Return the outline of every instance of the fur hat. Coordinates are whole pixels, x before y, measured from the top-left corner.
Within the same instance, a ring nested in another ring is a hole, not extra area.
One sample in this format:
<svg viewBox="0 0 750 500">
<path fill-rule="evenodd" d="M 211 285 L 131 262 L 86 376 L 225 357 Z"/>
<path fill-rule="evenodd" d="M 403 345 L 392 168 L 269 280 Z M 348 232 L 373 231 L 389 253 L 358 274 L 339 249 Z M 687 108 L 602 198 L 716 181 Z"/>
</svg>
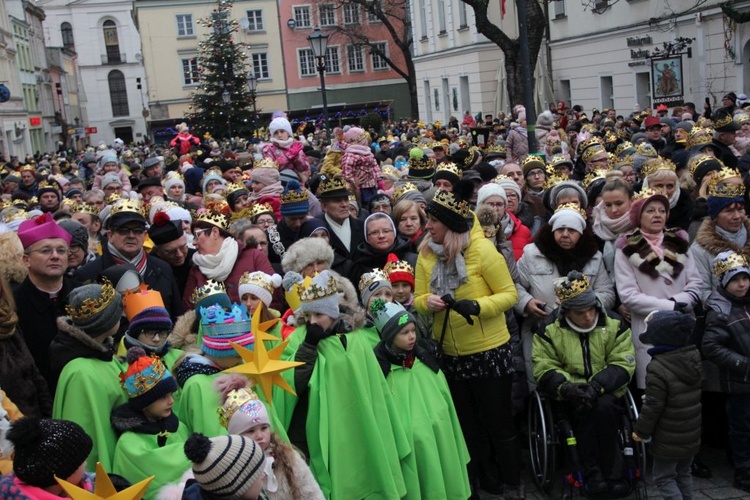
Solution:
<svg viewBox="0 0 750 500">
<path fill-rule="evenodd" d="M 311 237 L 298 240 L 287 249 L 282 259 L 282 268 L 285 273 L 292 271 L 300 274 L 304 268 L 316 261 L 321 260 L 326 262 L 326 267 L 330 269 L 334 260 L 334 252 L 331 246 L 324 239 Z"/>
<path fill-rule="evenodd" d="M 110 330 L 120 321 L 123 311 L 123 304 L 121 296 L 109 282 L 102 284 L 89 284 L 72 289 L 69 295 L 66 310 L 71 319 L 74 326 L 82 330 L 91 337 L 97 337 Z"/>
<path fill-rule="evenodd" d="M 293 131 L 290 122 L 286 118 L 282 117 L 278 117 L 273 119 L 269 125 L 269 131 L 272 138 L 277 130 L 285 130 L 291 138 L 293 135 Z"/>
<path fill-rule="evenodd" d="M 646 317 L 646 331 L 639 336 L 641 343 L 657 346 L 665 346 L 682 347 L 690 344 L 696 321 L 695 316 L 672 310 L 674 311 L 654 311 Z"/>
<path fill-rule="evenodd" d="M 128 350 L 126 359 L 128 363 L 128 367 L 125 373 L 120 374 L 121 385 L 129 395 L 128 405 L 135 410 L 141 411 L 154 402 L 170 393 L 175 393 L 178 389 L 176 381 L 158 356 L 148 356 L 142 347 L 132 347 Z"/>
</svg>

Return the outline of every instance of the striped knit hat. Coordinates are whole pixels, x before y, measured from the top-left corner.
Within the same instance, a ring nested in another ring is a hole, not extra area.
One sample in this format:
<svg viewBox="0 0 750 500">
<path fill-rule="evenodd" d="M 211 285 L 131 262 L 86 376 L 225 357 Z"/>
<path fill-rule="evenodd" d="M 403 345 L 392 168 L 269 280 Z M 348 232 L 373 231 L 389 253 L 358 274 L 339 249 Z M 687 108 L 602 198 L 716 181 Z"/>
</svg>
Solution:
<svg viewBox="0 0 750 500">
<path fill-rule="evenodd" d="M 202 338 L 201 343 L 201 350 L 206 354 L 213 357 L 230 357 L 237 356 L 236 350 L 230 345 L 230 341 L 245 347 L 249 346 L 254 343 L 254 336 L 251 330 L 251 322 L 248 316 L 246 307 L 235 303 L 231 306 L 231 310 L 227 311 L 219 305 L 199 308 L 198 313 L 200 317 Z"/>
<path fill-rule="evenodd" d="M 193 463 L 192 469 L 196 481 L 201 485 L 201 489 L 218 498 L 239 499 L 261 478 L 263 470 L 264 454 L 260 448 L 252 439 L 234 435 L 214 437 L 210 439 L 203 435 L 195 433 L 185 442 L 184 449 L 185 454 Z"/>
</svg>

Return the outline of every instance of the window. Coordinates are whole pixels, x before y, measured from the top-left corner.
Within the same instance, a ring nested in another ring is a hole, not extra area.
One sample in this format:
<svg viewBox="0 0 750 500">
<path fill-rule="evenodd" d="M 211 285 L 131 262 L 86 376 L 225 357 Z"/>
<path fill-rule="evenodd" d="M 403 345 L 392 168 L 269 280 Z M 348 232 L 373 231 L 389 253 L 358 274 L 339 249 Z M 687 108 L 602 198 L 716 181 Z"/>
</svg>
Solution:
<svg viewBox="0 0 750 500">
<path fill-rule="evenodd" d="M 63 22 L 60 28 L 62 39 L 63 46 L 66 48 L 70 48 L 74 47 L 74 42 L 72 26 L 69 22 Z"/>
<path fill-rule="evenodd" d="M 381 21 L 379 16 L 382 12 L 382 0 L 374 0 L 370 2 L 370 6 L 367 10 L 367 20 L 369 24 L 376 23 L 380 23 Z"/>
<path fill-rule="evenodd" d="M 326 52 L 325 60 L 326 66 L 326 73 L 341 73 L 340 61 L 339 56 L 339 47 L 332 47 L 328 46 Z"/>
<path fill-rule="evenodd" d="M 263 21 L 262 10 L 258 9 L 259 10 L 248 10 L 247 13 L 248 26 L 247 31 L 261 31 L 265 30 Z"/>
<path fill-rule="evenodd" d="M 322 4 L 319 8 L 319 17 L 321 26 L 332 26 L 336 24 L 335 8 L 333 4 Z"/>
<path fill-rule="evenodd" d="M 364 72 L 365 70 L 362 46 L 356 45 L 348 45 L 347 48 L 347 59 L 349 72 Z"/>
<path fill-rule="evenodd" d="M 106 59 L 109 64 L 121 62 L 121 56 L 119 50 L 119 44 L 116 24 L 113 20 L 108 20 L 103 23 L 103 31 L 106 50 Z"/>
<path fill-rule="evenodd" d="M 294 9 L 294 17 L 297 28 L 307 28 L 311 27 L 311 10 L 309 6 L 295 6 Z"/>
<path fill-rule="evenodd" d="M 194 31 L 193 27 L 192 14 L 186 14 L 182 15 L 176 15 L 177 27 L 177 31 L 178 37 L 187 37 L 194 36 Z"/>
<path fill-rule="evenodd" d="M 354 3 L 345 3 L 344 6 L 344 23 L 352 25 L 353 24 L 359 24 L 360 20 L 359 5 Z"/>
<path fill-rule="evenodd" d="M 614 95 L 613 80 L 613 76 L 601 76 L 600 79 L 601 101 L 603 108 L 614 108 L 614 103 L 613 99 Z"/>
<path fill-rule="evenodd" d="M 299 57 L 300 76 L 314 76 L 316 73 L 316 63 L 314 55 L 312 49 L 301 49 L 298 51 Z"/>
<path fill-rule="evenodd" d="M 198 68 L 199 67 L 197 58 L 182 58 L 182 64 L 184 85 L 195 85 L 199 83 L 200 78 L 200 74 Z"/>
<path fill-rule="evenodd" d="M 556 0 L 552 3 L 554 3 L 554 18 L 561 18 L 566 16 L 565 9 L 565 0 Z"/>
<path fill-rule="evenodd" d="M 372 66 L 373 70 L 385 70 L 389 68 L 388 64 L 384 58 L 377 52 L 379 52 L 387 56 L 387 47 L 385 42 L 380 42 L 378 43 L 373 43 L 371 51 L 372 61 Z"/>
<path fill-rule="evenodd" d="M 426 13 L 425 0 L 419 0 L 419 15 L 420 23 L 421 39 L 424 40 L 428 39 L 427 32 L 427 24 Z"/>
<path fill-rule="evenodd" d="M 439 92 L 437 88 L 434 88 L 434 100 L 435 110 L 438 111 L 440 110 L 439 101 Z"/>
<path fill-rule="evenodd" d="M 252 58 L 253 72 L 257 79 L 269 79 L 270 77 L 269 66 L 268 61 L 268 57 L 267 53 L 253 53 Z"/>
<path fill-rule="evenodd" d="M 438 14 L 439 30 L 439 34 L 443 34 L 447 32 L 446 19 L 445 4 L 445 0 L 438 0 L 437 5 Z"/>
<path fill-rule="evenodd" d="M 458 4 L 459 18 L 459 29 L 468 28 L 466 4 L 460 0 Z"/>
<path fill-rule="evenodd" d="M 114 117 L 121 116 L 129 116 L 129 108 L 127 94 L 127 90 L 124 76 L 122 72 L 118 70 L 114 70 L 109 73 L 108 78 L 110 97 L 112 109 L 112 113 Z"/>
</svg>

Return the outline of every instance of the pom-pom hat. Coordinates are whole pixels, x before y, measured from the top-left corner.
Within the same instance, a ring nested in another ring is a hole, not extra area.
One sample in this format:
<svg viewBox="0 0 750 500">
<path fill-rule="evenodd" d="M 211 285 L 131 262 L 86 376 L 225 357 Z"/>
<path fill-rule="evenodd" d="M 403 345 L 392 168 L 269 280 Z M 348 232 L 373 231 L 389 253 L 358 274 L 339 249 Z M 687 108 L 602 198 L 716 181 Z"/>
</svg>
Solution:
<svg viewBox="0 0 750 500">
<path fill-rule="evenodd" d="M 309 206 L 308 191 L 295 180 L 289 180 L 285 188 L 280 197 L 280 212 L 282 216 L 293 216 L 306 215 L 309 211 Z"/>
<path fill-rule="evenodd" d="M 410 323 L 416 323 L 415 318 L 400 304 L 396 302 L 387 302 L 382 299 L 378 298 L 371 303 L 369 309 L 370 314 L 383 342 L 387 345 L 391 345 L 394 339 L 401 329 Z"/>
<path fill-rule="evenodd" d="M 254 295 L 260 299 L 268 307 L 270 306 L 274 290 L 280 286 L 282 281 L 281 276 L 277 274 L 269 275 L 261 271 L 256 271 L 251 273 L 246 272 L 240 277 L 238 291 L 240 298 L 249 293 Z"/>
<path fill-rule="evenodd" d="M 579 271 L 571 271 L 565 278 L 561 278 L 555 281 L 554 286 L 554 292 L 560 303 L 561 310 L 577 310 L 584 309 L 595 306 L 597 302 L 597 297 L 591 286 L 587 276 Z"/>
<path fill-rule="evenodd" d="M 334 277 L 327 269 L 312 278 L 308 277 L 298 283 L 297 289 L 300 300 L 300 308 L 302 312 L 314 312 L 326 315 L 332 318 L 338 318 L 340 314 L 339 305 L 338 287 Z"/>
<path fill-rule="evenodd" d="M 125 373 L 120 374 L 121 385 L 129 395 L 128 405 L 134 409 L 140 411 L 161 398 L 178 390 L 177 383 L 158 356 L 148 356 L 142 347 L 131 347 L 127 353 L 128 368 Z"/>
<path fill-rule="evenodd" d="M 414 276 L 414 268 L 406 261 L 400 260 L 396 254 L 390 253 L 387 258 L 387 262 L 384 268 L 384 272 L 387 274 L 389 281 L 393 284 L 401 282 L 405 282 L 410 284 L 413 290 L 415 285 Z"/>
<path fill-rule="evenodd" d="M 153 224 L 149 227 L 148 232 L 149 236 L 155 245 L 162 245 L 173 242 L 183 236 L 184 232 L 182 225 L 180 221 L 172 221 L 166 212 L 160 211 L 155 214 Z"/>
</svg>

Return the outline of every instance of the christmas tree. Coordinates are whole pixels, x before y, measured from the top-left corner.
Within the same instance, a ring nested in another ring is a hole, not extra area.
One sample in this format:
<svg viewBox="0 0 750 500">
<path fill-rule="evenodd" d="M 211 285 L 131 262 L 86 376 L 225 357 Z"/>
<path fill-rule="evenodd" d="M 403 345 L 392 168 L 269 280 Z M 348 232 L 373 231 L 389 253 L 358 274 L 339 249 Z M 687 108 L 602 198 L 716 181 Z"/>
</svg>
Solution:
<svg viewBox="0 0 750 500">
<path fill-rule="evenodd" d="M 238 21 L 231 19 L 232 0 L 219 0 L 218 5 L 207 18 L 199 20 L 198 24 L 208 29 L 205 39 L 199 43 L 199 59 L 200 85 L 197 91 L 191 94 L 192 104 L 186 118 L 197 133 L 201 135 L 208 133 L 215 137 L 249 137 L 252 133 L 253 116 L 252 101 L 247 80 L 249 73 L 246 63 L 247 57 L 243 44 L 235 44 L 232 35 L 238 30 Z"/>
</svg>

